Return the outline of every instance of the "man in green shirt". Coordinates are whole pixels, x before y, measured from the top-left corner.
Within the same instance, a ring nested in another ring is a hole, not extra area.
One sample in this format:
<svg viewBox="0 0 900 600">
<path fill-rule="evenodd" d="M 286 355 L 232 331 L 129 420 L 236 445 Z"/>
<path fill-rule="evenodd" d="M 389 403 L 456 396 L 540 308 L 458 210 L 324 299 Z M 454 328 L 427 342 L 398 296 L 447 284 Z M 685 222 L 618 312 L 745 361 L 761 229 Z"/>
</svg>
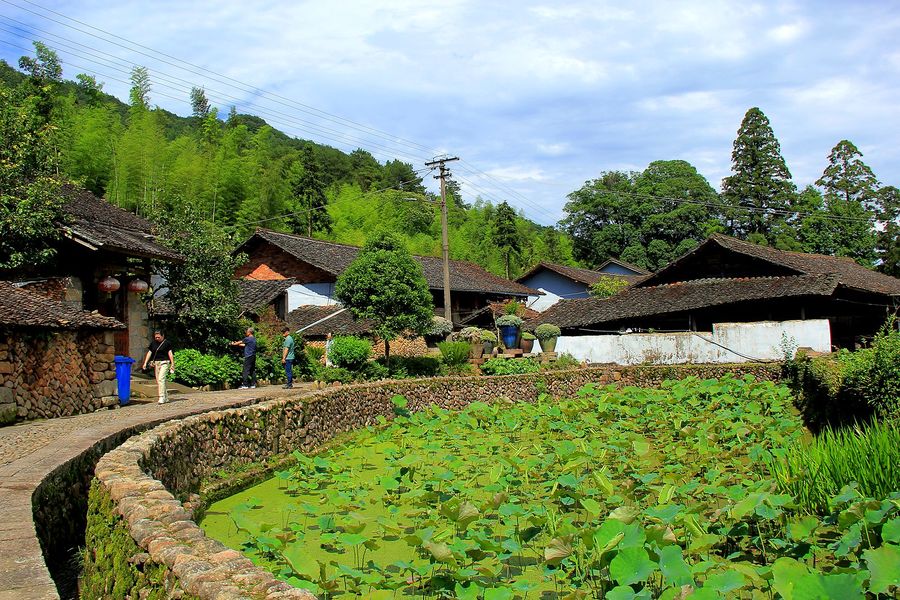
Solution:
<svg viewBox="0 0 900 600">
<path fill-rule="evenodd" d="M 283 335 L 284 339 L 283 343 L 282 362 L 285 368 L 286 379 L 287 383 L 282 388 L 289 389 L 293 387 L 292 383 L 293 381 L 292 365 L 295 358 L 295 344 L 294 340 L 290 334 L 290 328 L 286 327 L 283 330 Z"/>
</svg>

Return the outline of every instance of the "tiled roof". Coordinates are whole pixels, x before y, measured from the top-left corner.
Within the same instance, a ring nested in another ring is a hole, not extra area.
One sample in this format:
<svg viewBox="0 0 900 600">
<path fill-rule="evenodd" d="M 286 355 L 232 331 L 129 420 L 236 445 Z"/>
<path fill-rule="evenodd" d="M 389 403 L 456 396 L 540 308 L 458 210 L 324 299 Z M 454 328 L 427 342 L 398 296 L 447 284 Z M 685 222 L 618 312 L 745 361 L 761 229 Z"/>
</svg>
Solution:
<svg viewBox="0 0 900 600">
<path fill-rule="evenodd" d="M 900 279 L 895 278 L 866 268 L 849 258 L 785 251 L 740 240 L 720 234 L 714 234 L 694 250 L 671 263 L 639 284 L 642 287 L 649 287 L 666 280 L 667 276 L 677 268 L 690 261 L 693 255 L 702 249 L 714 244 L 732 252 L 762 260 L 777 266 L 791 270 L 799 274 L 814 275 L 834 274 L 841 285 L 860 290 L 889 295 L 900 295 Z"/>
<path fill-rule="evenodd" d="M 521 283 L 536 274 L 543 269 L 549 270 L 557 273 L 574 281 L 588 285 L 592 285 L 604 277 L 613 277 L 622 278 L 633 284 L 643 279 L 645 275 L 625 275 L 569 266 L 546 262 L 540 262 L 523 275 L 517 278 L 516 281 Z"/>
<path fill-rule="evenodd" d="M 372 325 L 370 321 L 364 320 L 360 321 L 355 319 L 349 309 L 344 311 L 320 323 L 302 331 L 302 335 L 313 338 L 318 337 L 325 337 L 329 332 L 335 335 L 365 335 L 371 332 Z M 319 306 L 309 305 L 300 307 L 288 313 L 287 318 L 288 325 L 295 331 L 312 324 L 343 309 L 341 305 Z"/>
<path fill-rule="evenodd" d="M 336 276 L 343 272 L 353 261 L 360 251 L 359 247 L 323 241 L 297 235 L 280 233 L 260 228 L 256 233 L 239 248 L 238 252 L 245 251 L 247 245 L 255 239 L 261 239 L 273 244 L 298 259 Z M 512 296 L 540 295 L 540 292 L 490 273 L 476 264 L 466 261 L 450 260 L 450 282 L 451 290 L 457 292 L 478 292 Z M 440 257 L 413 256 L 422 266 L 424 275 L 430 289 L 443 289 L 443 263 Z"/>
<path fill-rule="evenodd" d="M 601 272 L 603 268 L 610 264 L 615 264 L 632 271 L 638 275 L 648 275 L 651 273 L 645 269 L 620 259 L 613 258 L 609 258 L 596 269 Z"/>
<path fill-rule="evenodd" d="M 838 286 L 838 276 L 816 274 L 779 277 L 763 277 L 732 279 L 702 279 L 652 287 L 631 287 L 610 298 L 591 298 L 562 300 L 530 322 L 530 327 L 540 323 L 551 323 L 561 327 L 585 327 L 635 318 L 687 311 L 742 302 L 766 300 L 776 298 L 811 296 L 830 296 Z"/>
<path fill-rule="evenodd" d="M 107 329 L 125 329 L 125 325 L 113 318 L 71 307 L 64 303 L 50 299 L 46 296 L 17 287 L 10 282 L 0 281 L 0 327 L 29 327 L 57 329 L 79 329 L 84 328 Z"/>
<path fill-rule="evenodd" d="M 486 315 L 490 314 L 490 318 L 494 320 L 505 313 L 506 307 L 506 302 L 493 302 L 473 312 L 459 322 L 459 325 L 464 326 L 479 319 L 482 315 Z M 526 307 L 519 314 L 525 320 L 530 320 L 539 317 L 540 313 L 530 308 Z"/>
<path fill-rule="evenodd" d="M 238 302 L 242 312 L 251 312 L 272 302 L 285 292 L 289 287 L 295 283 L 293 279 L 273 280 L 259 280 L 237 279 L 238 293 Z"/>
<path fill-rule="evenodd" d="M 60 191 L 66 199 L 63 209 L 70 219 L 63 226 L 64 235 L 92 249 L 104 249 L 131 256 L 172 261 L 180 261 L 184 259 L 179 254 L 157 243 L 149 221 L 113 205 L 88 191 L 71 185 L 64 185 Z"/>
</svg>

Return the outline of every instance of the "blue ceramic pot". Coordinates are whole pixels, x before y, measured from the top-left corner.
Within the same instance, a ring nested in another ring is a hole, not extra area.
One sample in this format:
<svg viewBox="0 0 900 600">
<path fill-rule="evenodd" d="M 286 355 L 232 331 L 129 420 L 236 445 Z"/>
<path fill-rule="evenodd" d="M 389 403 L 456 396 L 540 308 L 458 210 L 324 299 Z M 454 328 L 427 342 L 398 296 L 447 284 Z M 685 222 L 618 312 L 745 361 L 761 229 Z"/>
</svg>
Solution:
<svg viewBox="0 0 900 600">
<path fill-rule="evenodd" d="M 511 349 L 517 347 L 518 331 L 518 327 L 514 325 L 503 325 L 499 327 L 500 335 L 503 343 L 506 348 Z"/>
</svg>

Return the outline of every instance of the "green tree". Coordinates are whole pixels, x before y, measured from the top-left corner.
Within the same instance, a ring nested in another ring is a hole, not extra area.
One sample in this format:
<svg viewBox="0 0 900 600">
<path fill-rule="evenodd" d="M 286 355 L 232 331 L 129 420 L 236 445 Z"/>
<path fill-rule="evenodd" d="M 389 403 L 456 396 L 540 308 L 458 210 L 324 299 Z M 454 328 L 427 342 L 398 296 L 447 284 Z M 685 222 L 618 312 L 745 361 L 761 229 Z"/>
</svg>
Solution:
<svg viewBox="0 0 900 600">
<path fill-rule="evenodd" d="M 221 354 L 227 339 L 231 337 L 238 324 L 239 306 L 237 300 L 237 287 L 233 279 L 234 270 L 246 261 L 246 255 L 231 255 L 235 243 L 223 230 L 203 219 L 202 215 L 189 203 L 178 203 L 173 210 L 160 211 L 155 218 L 161 242 L 186 258 L 182 263 L 159 262 L 158 268 L 168 287 L 167 296 L 174 309 L 173 326 L 180 344 L 206 352 Z"/>
<path fill-rule="evenodd" d="M 152 88 L 149 75 L 149 71 L 146 67 L 141 66 L 132 68 L 130 77 L 132 85 L 129 93 L 129 97 L 132 113 L 149 110 L 149 95 Z"/>
<path fill-rule="evenodd" d="M 321 178 L 319 165 L 313 154 L 311 145 L 306 145 L 303 150 L 299 159 L 293 163 L 290 169 L 291 189 L 294 205 L 294 212 L 287 220 L 293 232 L 306 234 L 311 237 L 314 232 L 330 232 L 332 228 L 332 221 L 327 209 L 328 202 Z"/>
<path fill-rule="evenodd" d="M 0 85 L 0 269 L 26 269 L 51 263 L 55 255 L 54 242 L 59 238 L 58 223 L 63 219 L 61 198 L 58 192 L 59 184 L 56 178 L 56 155 L 53 139 L 57 129 L 39 113 L 32 96 L 25 96 L 22 91 L 11 91 Z"/>
<path fill-rule="evenodd" d="M 378 188 L 387 188 L 413 192 L 423 194 L 426 192 L 421 176 L 417 175 L 411 164 L 398 160 L 387 161 L 382 171 L 383 175 Z"/>
<path fill-rule="evenodd" d="M 886 186 L 879 190 L 880 199 L 879 201 L 880 211 L 878 216 L 883 225 L 883 229 L 878 232 L 877 243 L 877 249 L 882 262 L 879 267 L 880 271 L 895 277 L 900 277 L 900 189 L 893 186 Z"/>
<path fill-rule="evenodd" d="M 192 87 L 190 93 L 190 99 L 193 116 L 202 120 L 208 115 L 211 107 L 203 88 L 196 87 Z"/>
<path fill-rule="evenodd" d="M 102 103 L 103 87 L 104 83 L 98 83 L 95 77 L 87 74 L 80 73 L 75 76 L 78 82 L 78 91 L 88 105 L 94 107 L 98 106 Z"/>
<path fill-rule="evenodd" d="M 831 254 L 850 257 L 867 266 L 871 266 L 876 257 L 876 236 L 873 226 L 875 215 L 872 211 L 877 209 L 880 197 L 878 193 L 879 184 L 871 169 L 861 160 L 862 154 L 850 141 L 842 140 L 832 150 L 828 158 L 828 164 L 819 180 L 815 183 L 824 190 L 824 200 L 827 217 L 835 223 L 832 227 Z"/>
<path fill-rule="evenodd" d="M 712 208 L 717 202 L 716 193 L 705 179 L 687 161 L 654 161 L 642 173 L 607 172 L 569 195 L 565 209 L 568 215 L 561 223 L 573 239 L 575 258 L 591 265 L 598 265 L 613 256 L 643 267 L 656 270 L 696 245 L 709 234 L 721 229 L 721 224 Z"/>
<path fill-rule="evenodd" d="M 335 296 L 358 319 L 368 319 L 374 323 L 373 331 L 385 343 L 385 359 L 389 362 L 390 352 L 390 341 L 407 330 L 422 335 L 432 326 L 433 310 L 432 297 L 422 271 L 421 265 L 412 258 L 402 241 L 394 234 L 380 231 L 369 239 L 356 258 L 338 278 L 335 287 Z"/>
<path fill-rule="evenodd" d="M 504 258 L 505 272 L 506 279 L 510 279 L 510 268 L 512 257 L 520 254 L 522 249 L 521 239 L 517 227 L 517 215 L 515 211 L 505 200 L 497 207 L 493 222 L 493 226 L 491 231 L 494 244 L 499 248 Z"/>
<path fill-rule="evenodd" d="M 381 170 L 381 166 L 375 158 L 367 151 L 359 148 L 350 153 L 351 167 L 355 183 L 359 185 L 360 188 L 364 193 L 370 190 L 375 182 L 379 181 L 382 175 Z"/>
<path fill-rule="evenodd" d="M 732 174 L 723 180 L 722 198 L 729 207 L 726 211 L 725 218 L 730 233 L 753 240 L 774 243 L 779 224 L 786 220 L 786 213 L 792 209 L 796 195 L 796 187 L 792 181 L 790 172 L 781 154 L 780 145 L 765 114 L 758 107 L 752 107 L 745 115 L 733 145 L 732 160 Z"/>
<path fill-rule="evenodd" d="M 628 280 L 623 277 L 609 276 L 603 276 L 590 286 L 590 293 L 592 297 L 601 298 L 611 297 L 629 285 Z"/>
</svg>

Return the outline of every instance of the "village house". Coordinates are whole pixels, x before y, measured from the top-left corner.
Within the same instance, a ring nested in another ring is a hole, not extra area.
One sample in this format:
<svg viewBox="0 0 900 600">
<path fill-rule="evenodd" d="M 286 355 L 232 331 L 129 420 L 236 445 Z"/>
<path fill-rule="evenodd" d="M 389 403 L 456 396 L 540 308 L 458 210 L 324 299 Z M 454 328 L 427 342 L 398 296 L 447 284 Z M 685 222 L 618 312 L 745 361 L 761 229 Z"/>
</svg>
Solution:
<svg viewBox="0 0 900 600">
<path fill-rule="evenodd" d="M 646 270 L 626 262 L 610 258 L 595 270 L 575 267 L 546 262 L 540 262 L 515 280 L 526 286 L 544 292 L 539 296 L 530 296 L 528 300 L 529 308 L 542 312 L 563 299 L 585 298 L 590 297 L 590 287 L 604 277 L 622 278 L 630 284 L 640 281 L 649 274 Z"/>
<path fill-rule="evenodd" d="M 826 351 L 833 347 L 853 347 L 873 335 L 889 315 L 900 309 L 900 280 L 868 269 L 847 258 L 784 251 L 743 241 L 716 233 L 692 251 L 611 298 L 562 300 L 530 323 L 548 322 L 559 326 L 568 342 L 561 338 L 559 348 L 564 351 L 572 343 L 587 357 L 590 343 L 615 344 L 614 340 L 598 337 L 624 333 L 688 334 L 692 341 L 705 337 L 691 333 L 704 332 L 712 343 L 720 324 L 742 324 L 737 347 L 729 346 L 735 356 L 743 354 L 759 359 L 762 346 L 769 352 L 782 341 L 779 331 L 787 338 L 796 337 L 802 346 L 805 334 L 817 341 L 817 349 Z M 791 323 L 791 333 L 765 324 Z M 580 336 L 594 336 L 592 340 L 574 340 Z M 751 342 L 754 335 L 762 339 Z"/>
<path fill-rule="evenodd" d="M 319 312 L 304 308 L 308 318 L 300 319 L 299 315 L 290 316 L 291 312 L 301 307 L 333 307 L 338 303 L 334 296 L 334 288 L 337 278 L 353 261 L 359 253 L 360 247 L 323 241 L 303 236 L 258 229 L 255 234 L 241 245 L 235 252 L 248 254 L 248 261 L 236 271 L 235 277 L 254 281 L 280 281 L 294 279 L 287 291 L 288 322 L 308 325 L 321 318 Z M 493 274 L 471 262 L 450 260 L 451 308 L 454 322 L 459 322 L 494 301 L 515 298 L 523 301 L 530 295 L 539 295 L 537 291 Z M 443 260 L 437 257 L 413 256 L 421 264 L 425 278 L 432 293 L 436 314 L 443 314 Z"/>
<path fill-rule="evenodd" d="M 49 418 L 88 412 L 117 404 L 114 358 L 114 336 L 125 330 L 124 324 L 112 318 L 82 310 L 70 302 L 53 299 L 24 285 L 0 281 L 0 426 L 22 419 Z"/>
<path fill-rule="evenodd" d="M 31 290 L 68 303 L 75 308 L 94 311 L 103 316 L 111 317 L 125 326 L 114 332 L 114 354 L 140 358 L 147 346 L 150 336 L 150 316 L 143 294 L 148 291 L 152 276 L 151 260 L 175 262 L 184 260 L 181 256 L 157 242 L 149 221 L 117 207 L 88 191 L 66 184 L 61 190 L 66 199 L 63 208 L 65 219 L 59 226 L 63 237 L 57 243 L 55 264 L 47 268 L 3 273 L 5 279 L 28 284 Z"/>
</svg>

